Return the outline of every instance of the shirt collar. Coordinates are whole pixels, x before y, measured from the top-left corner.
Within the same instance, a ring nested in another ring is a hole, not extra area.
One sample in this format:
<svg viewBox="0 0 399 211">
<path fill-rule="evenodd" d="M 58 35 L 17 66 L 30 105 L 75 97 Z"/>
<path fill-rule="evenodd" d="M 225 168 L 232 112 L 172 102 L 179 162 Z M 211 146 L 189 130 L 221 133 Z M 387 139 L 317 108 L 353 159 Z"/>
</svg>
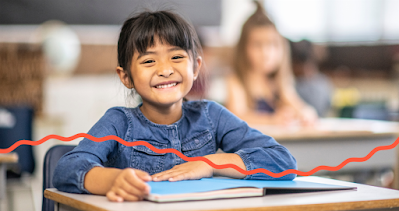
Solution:
<svg viewBox="0 0 399 211">
<path fill-rule="evenodd" d="M 182 114 L 181 118 L 177 121 L 169 125 L 158 124 L 151 121 L 146 117 L 144 115 L 141 111 L 140 108 L 142 105 L 142 103 L 141 102 L 138 106 L 133 109 L 133 111 L 141 121 L 143 121 L 152 126 L 156 127 L 165 128 L 169 128 L 177 126 L 180 126 L 181 123 L 183 118 L 185 117 L 185 113 L 184 104 L 183 102 L 182 110 Z"/>
</svg>

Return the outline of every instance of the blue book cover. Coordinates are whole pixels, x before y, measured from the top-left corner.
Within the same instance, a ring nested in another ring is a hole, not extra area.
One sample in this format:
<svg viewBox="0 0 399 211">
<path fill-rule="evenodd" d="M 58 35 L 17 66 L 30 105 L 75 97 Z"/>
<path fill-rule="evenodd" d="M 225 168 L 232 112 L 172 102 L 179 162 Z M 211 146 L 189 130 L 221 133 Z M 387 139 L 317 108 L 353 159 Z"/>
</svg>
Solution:
<svg viewBox="0 0 399 211">
<path fill-rule="evenodd" d="M 272 194 L 293 193 L 319 191 L 356 189 L 356 187 L 341 186 L 303 181 L 280 181 L 258 180 L 227 179 L 211 178 L 203 178 L 199 180 L 190 180 L 171 182 L 167 181 L 155 182 L 148 182 L 151 188 L 151 192 L 147 199 L 151 201 L 160 202 L 186 201 L 191 200 L 201 200 L 223 198 L 252 197 Z"/>
</svg>

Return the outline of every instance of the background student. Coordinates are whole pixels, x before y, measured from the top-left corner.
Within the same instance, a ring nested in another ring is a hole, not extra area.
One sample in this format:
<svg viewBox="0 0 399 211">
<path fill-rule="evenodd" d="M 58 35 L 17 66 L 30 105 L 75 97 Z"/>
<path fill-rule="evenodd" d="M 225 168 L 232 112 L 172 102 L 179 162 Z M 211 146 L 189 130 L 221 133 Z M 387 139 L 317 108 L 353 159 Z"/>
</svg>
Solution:
<svg viewBox="0 0 399 211">
<path fill-rule="evenodd" d="M 318 65 L 319 60 L 315 52 L 314 46 L 309 40 L 303 40 L 298 42 L 290 42 L 292 60 L 292 64 L 293 70 L 295 77 L 295 84 L 296 90 L 301 98 L 307 103 L 315 108 L 319 116 L 326 116 L 331 107 L 331 100 L 333 89 L 331 82 L 324 74 L 320 73 Z"/>
<path fill-rule="evenodd" d="M 294 80 L 291 69 L 289 47 L 287 40 L 280 35 L 275 26 L 266 15 L 264 8 L 256 0 L 257 8 L 254 14 L 250 16 L 243 26 L 240 38 L 237 45 L 234 61 L 234 73 L 227 80 L 227 84 L 228 94 L 226 102 L 226 107 L 239 117 L 250 124 L 267 124 L 288 125 L 295 124 L 310 125 L 314 124 L 317 119 L 317 114 L 314 109 L 302 101 L 295 91 Z"/>
<path fill-rule="evenodd" d="M 172 12 L 161 11 L 159 12 L 144 12 L 125 21 L 121 31 L 118 43 L 118 58 L 119 66 L 116 70 L 122 82 L 127 88 L 135 90 L 142 98 L 142 104 L 135 108 L 115 107 L 108 110 L 105 114 L 91 129 L 88 134 L 97 137 L 112 135 L 118 136 L 128 142 L 145 141 L 159 149 L 174 148 L 189 157 L 203 156 L 217 164 L 234 164 L 245 170 L 264 168 L 273 172 L 280 172 L 290 169 L 296 169 L 296 161 L 286 148 L 277 143 L 274 139 L 251 128 L 243 121 L 218 104 L 210 101 L 183 101 L 184 97 L 188 94 L 198 76 L 202 62 L 201 51 L 197 36 L 191 25 Z M 172 153 L 158 154 L 143 145 L 128 147 L 113 140 L 98 143 L 84 138 L 75 149 L 62 157 L 56 167 L 53 180 L 55 188 L 67 192 L 106 195 L 110 201 L 133 201 L 142 200 L 150 191 L 147 181 L 173 181 L 202 178 L 217 175 L 248 179 L 293 179 L 296 175 L 290 174 L 277 178 L 264 174 L 245 175 L 233 169 L 214 169 L 204 162 L 187 162 Z M 225 153 L 214 154 L 220 147 Z"/>
</svg>

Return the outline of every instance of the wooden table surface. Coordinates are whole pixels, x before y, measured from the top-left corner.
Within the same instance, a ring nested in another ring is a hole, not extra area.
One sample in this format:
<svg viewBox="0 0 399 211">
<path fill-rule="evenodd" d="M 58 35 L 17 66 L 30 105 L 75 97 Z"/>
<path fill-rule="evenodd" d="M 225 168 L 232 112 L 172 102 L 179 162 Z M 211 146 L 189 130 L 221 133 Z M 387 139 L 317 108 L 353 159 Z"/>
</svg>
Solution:
<svg viewBox="0 0 399 211">
<path fill-rule="evenodd" d="M 398 136 L 399 134 L 399 123 L 395 122 L 372 120 L 356 119 L 334 118 L 321 118 L 314 127 L 305 128 L 293 125 L 288 127 L 265 125 L 249 125 L 252 127 L 259 130 L 263 133 L 271 136 L 277 140 L 292 141 L 303 139 L 312 140 L 319 140 L 334 139 L 368 137 L 381 137 L 389 135 Z"/>
<path fill-rule="evenodd" d="M 263 133 L 271 136 L 276 139 L 279 143 L 288 148 L 293 155 L 297 160 L 299 170 L 304 171 L 309 171 L 320 165 L 335 166 L 339 165 L 345 160 L 352 157 L 364 157 L 377 147 L 391 145 L 398 139 L 399 133 L 399 122 L 393 122 L 373 120 L 356 119 L 334 118 L 323 118 L 312 128 L 301 128 L 297 126 L 286 127 L 265 125 L 250 125 Z M 351 162 L 344 166 L 340 171 L 354 171 L 375 169 L 392 168 L 395 172 L 394 187 L 399 189 L 399 146 L 395 149 L 378 151 L 371 158 L 364 162 Z"/>
<path fill-rule="evenodd" d="M 17 163 L 18 161 L 18 157 L 17 153 L 13 152 L 9 153 L 4 153 L 6 154 L 0 153 L 0 210 L 2 206 L 3 207 L 2 203 L 4 202 L 1 200 L 5 198 L 6 186 L 6 165 L 9 163 Z"/>
<path fill-rule="evenodd" d="M 154 203 L 149 201 L 116 203 L 108 201 L 105 196 L 101 196 L 85 194 L 72 194 L 59 191 L 53 188 L 45 190 L 44 195 L 45 197 L 60 203 L 66 205 L 79 209 L 92 210 L 138 210 L 142 211 L 153 210 L 210 210 L 214 211 L 231 210 L 247 210 L 251 211 L 268 210 L 345 210 L 372 209 L 399 207 L 399 191 L 397 190 L 383 188 L 318 177 L 311 176 L 309 177 L 298 177 L 297 180 L 347 186 L 356 186 L 357 190 L 324 191 L 322 192 L 302 193 L 271 195 L 267 195 L 263 197 L 242 198 L 230 199 L 212 200 L 185 202 L 165 203 Z"/>
<path fill-rule="evenodd" d="M 6 153 L 4 154 L 0 153 L 0 163 L 14 163 L 18 162 L 18 157 L 17 153 L 12 152 L 10 153 Z"/>
</svg>

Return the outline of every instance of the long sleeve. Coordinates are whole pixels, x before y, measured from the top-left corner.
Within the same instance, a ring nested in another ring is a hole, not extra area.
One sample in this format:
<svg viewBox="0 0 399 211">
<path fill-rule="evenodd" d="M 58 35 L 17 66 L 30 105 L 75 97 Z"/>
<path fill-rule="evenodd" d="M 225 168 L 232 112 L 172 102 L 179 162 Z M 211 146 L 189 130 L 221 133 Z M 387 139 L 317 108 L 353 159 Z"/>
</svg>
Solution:
<svg viewBox="0 0 399 211">
<path fill-rule="evenodd" d="M 114 140 L 109 140 L 102 142 L 97 142 L 87 139 L 83 139 L 76 148 L 62 157 L 59 161 L 54 172 L 53 179 L 53 185 L 59 190 L 74 193 L 89 193 L 84 187 L 84 178 L 87 172 L 94 167 L 99 166 L 103 166 L 111 162 L 119 153 L 121 146 Z M 111 109 L 106 112 L 106 114 L 90 129 L 91 130 L 87 133 L 95 137 L 102 137 L 110 135 L 115 135 L 123 139 L 126 131 L 127 119 L 121 110 Z"/>
<path fill-rule="evenodd" d="M 225 108 L 213 103 L 209 109 L 210 116 L 217 116 L 220 118 L 213 118 L 219 120 L 215 123 L 216 133 L 216 139 L 219 147 L 225 152 L 238 154 L 242 159 L 248 171 L 259 168 L 263 168 L 275 173 L 279 173 L 288 169 L 297 169 L 296 160 L 285 147 L 276 142 L 272 137 L 263 134 L 257 130 L 249 127 L 246 122 L 241 120 Z M 279 178 L 275 178 L 263 173 L 259 173 L 252 175 L 248 175 L 243 179 L 256 179 L 279 180 L 291 180 L 295 178 L 296 174 L 289 174 Z"/>
</svg>

